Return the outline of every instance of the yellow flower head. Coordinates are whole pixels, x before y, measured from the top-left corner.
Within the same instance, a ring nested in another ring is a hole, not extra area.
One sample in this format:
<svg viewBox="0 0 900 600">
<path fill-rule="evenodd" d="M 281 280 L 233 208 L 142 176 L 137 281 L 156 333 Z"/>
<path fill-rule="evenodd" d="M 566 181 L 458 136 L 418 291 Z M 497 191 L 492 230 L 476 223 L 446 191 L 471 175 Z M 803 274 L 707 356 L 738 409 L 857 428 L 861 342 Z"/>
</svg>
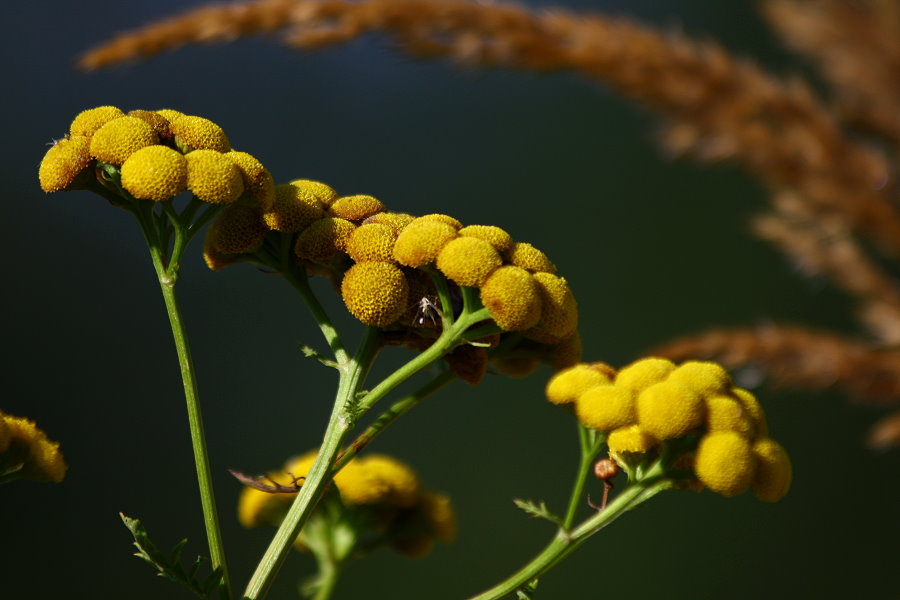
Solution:
<svg viewBox="0 0 900 600">
<path fill-rule="evenodd" d="M 377 223 L 366 223 L 354 230 L 347 243 L 346 251 L 355 262 L 393 262 L 393 248 L 397 233 L 390 225 Z"/>
<path fill-rule="evenodd" d="M 91 156 L 105 162 L 121 166 L 129 156 L 141 148 L 159 143 L 159 138 L 152 128 L 147 122 L 135 117 L 125 116 L 109 121 L 98 129 L 91 138 L 90 145 L 90 152 Z"/>
<path fill-rule="evenodd" d="M 148 123 L 157 135 L 160 140 L 171 140 L 172 136 L 169 124 L 169 120 L 165 117 L 157 112 L 144 110 L 131 110 L 126 115 L 141 119 Z"/>
<path fill-rule="evenodd" d="M 335 476 L 334 481 L 345 504 L 358 505 L 383 504 L 398 508 L 406 508 L 415 504 L 418 498 L 420 489 L 417 477 L 409 467 L 389 457 L 381 455 L 369 455 L 351 461 Z"/>
<path fill-rule="evenodd" d="M 121 184 L 134 198 L 158 201 L 168 200 L 187 188 L 187 161 L 182 154 L 166 146 L 160 145 L 151 145 L 137 150 L 126 159 L 121 169 Z"/>
<path fill-rule="evenodd" d="M 315 194 L 303 186 L 291 184 L 275 185 L 274 192 L 274 201 L 269 210 L 263 213 L 263 217 L 267 226 L 273 230 L 285 232 L 302 231 L 325 215 L 324 206 Z"/>
<path fill-rule="evenodd" d="M 504 266 L 495 270 L 480 289 L 482 303 L 487 308 L 496 324 L 505 331 L 524 331 L 537 324 L 541 313 L 541 300 L 538 286 L 529 272 L 517 266 Z"/>
<path fill-rule="evenodd" d="M 324 183 L 317 181 L 305 179 L 295 179 L 289 183 L 316 197 L 322 204 L 326 208 L 331 206 L 338 198 L 337 192 L 330 186 Z"/>
<path fill-rule="evenodd" d="M 394 247 L 394 259 L 401 264 L 410 267 L 421 267 L 433 262 L 442 248 L 451 240 L 457 237 L 457 231 L 453 226 L 441 221 L 420 217 L 409 224 L 400 232 Z"/>
<path fill-rule="evenodd" d="M 415 219 L 412 215 L 404 213 L 381 212 L 365 219 L 363 224 L 377 223 L 391 226 L 394 230 L 395 234 L 399 234 L 403 229 Z"/>
<path fill-rule="evenodd" d="M 787 453 L 781 445 L 769 438 L 763 438 L 756 441 L 751 448 L 756 460 L 756 470 L 752 485 L 756 497 L 762 501 L 773 502 L 780 500 L 789 490 L 792 479 L 792 466 Z"/>
<path fill-rule="evenodd" d="M 253 252 L 261 246 L 269 230 L 263 223 L 258 206 L 254 203 L 240 201 L 227 206 L 217 215 L 216 219 L 207 231 L 207 235 L 214 249 L 222 253 L 231 255 Z"/>
<path fill-rule="evenodd" d="M 607 432 L 635 423 L 635 402 L 631 390 L 614 385 L 597 385 L 588 389 L 577 398 L 575 405 L 575 412 L 578 419 L 582 424 L 597 431 Z"/>
<path fill-rule="evenodd" d="M 236 263 L 242 260 L 238 255 L 226 254 L 216 249 L 213 243 L 214 238 L 209 231 L 204 239 L 202 254 L 204 261 L 209 268 L 214 271 L 218 271 Z"/>
<path fill-rule="evenodd" d="M 170 123 L 175 120 L 181 117 L 186 116 L 181 112 L 176 110 L 170 109 L 160 109 L 160 110 L 153 111 L 167 119 Z"/>
<path fill-rule="evenodd" d="M 517 242 L 508 250 L 505 257 L 508 262 L 513 265 L 518 266 L 532 272 L 543 272 L 555 274 L 557 270 L 555 266 L 544 253 L 528 243 L 522 242 Z"/>
<path fill-rule="evenodd" d="M 450 543 L 455 539 L 457 532 L 457 526 L 455 514 L 449 497 L 431 492 L 423 492 L 420 497 L 417 507 L 425 514 L 433 529 L 434 537 L 445 543 Z"/>
<path fill-rule="evenodd" d="M 231 150 L 225 154 L 235 165 L 240 172 L 243 179 L 244 187 L 249 192 L 263 212 L 271 209 L 275 199 L 275 185 L 271 174 L 258 159 L 248 153 Z"/>
<path fill-rule="evenodd" d="M 667 381 L 679 383 L 701 395 L 707 395 L 727 392 L 733 385 L 730 376 L 722 366 L 714 362 L 702 361 L 687 361 L 678 366 L 668 377 Z"/>
<path fill-rule="evenodd" d="M 460 236 L 479 238 L 491 244 L 498 252 L 503 253 L 509 250 L 513 245 L 513 240 L 509 233 L 499 227 L 486 225 L 472 225 L 461 228 L 458 232 Z"/>
<path fill-rule="evenodd" d="M 329 211 L 332 216 L 352 221 L 361 221 L 385 210 L 384 205 L 378 200 L 372 196 L 368 195 L 353 195 L 339 198 L 330 205 Z"/>
<path fill-rule="evenodd" d="M 756 461 L 749 442 L 737 433 L 730 431 L 708 433 L 702 438 L 698 446 L 695 456 L 694 471 L 700 482 L 714 492 L 727 497 L 739 495 L 748 489 L 753 481 L 756 467 Z"/>
<path fill-rule="evenodd" d="M 349 312 L 365 324 L 378 327 L 383 327 L 395 322 L 406 309 L 408 297 L 408 284 L 402 271 L 394 264 L 382 262 L 363 262 L 354 264 L 345 274 L 341 286 L 341 294 Z"/>
<path fill-rule="evenodd" d="M 315 221 L 300 233 L 295 244 L 295 253 L 298 258 L 310 260 L 323 260 L 346 250 L 347 244 L 356 227 L 352 222 L 342 219 L 331 217 L 326 217 Z"/>
<path fill-rule="evenodd" d="M 621 427 L 611 432 L 606 440 L 610 455 L 628 453 L 646 453 L 660 443 L 652 436 L 640 428 L 639 425 L 634 424 Z"/>
<path fill-rule="evenodd" d="M 185 156 L 187 163 L 187 188 L 202 201 L 217 204 L 225 204 L 233 202 L 243 193 L 244 187 L 242 175 L 239 170 L 231 160 L 220 152 L 208 149 L 199 149 L 191 152 Z"/>
<path fill-rule="evenodd" d="M 39 167 L 39 179 L 41 187 L 44 191 L 49 193 L 70 188 L 78 176 L 91 162 L 90 147 L 90 138 L 83 136 L 73 136 L 63 139 L 54 144 L 45 155 Z"/>
<path fill-rule="evenodd" d="M 125 113 L 117 107 L 109 106 L 103 106 L 83 111 L 77 115 L 70 125 L 70 133 L 74 136 L 91 136 L 101 127 L 111 120 L 125 116 Z"/>
<path fill-rule="evenodd" d="M 755 425 L 752 419 L 747 413 L 740 402 L 731 396 L 718 394 L 704 397 L 706 408 L 706 422 L 708 431 L 734 431 L 746 438 L 750 439 L 754 438 Z"/>
<path fill-rule="evenodd" d="M 417 220 L 439 222 L 452 226 L 454 230 L 459 231 L 462 227 L 461 222 L 451 216 L 443 214 L 428 214 L 417 218 L 419 219 Z"/>
<path fill-rule="evenodd" d="M 629 389 L 636 393 L 641 392 L 652 385 L 662 382 L 675 368 L 675 364 L 666 359 L 652 357 L 638 360 L 619 370 L 616 380 L 616 384 Z"/>
<path fill-rule="evenodd" d="M 231 147 L 228 139 L 221 127 L 210 120 L 197 116 L 182 116 L 170 121 L 170 131 L 175 137 L 176 144 L 186 152 L 193 150 L 211 150 L 223 153 L 230 151 Z"/>
<path fill-rule="evenodd" d="M 27 452 L 24 458 L 24 465 L 20 473 L 23 478 L 41 482 L 49 482 L 60 483 L 64 478 L 67 468 L 57 442 L 50 441 L 44 432 L 36 426 L 34 422 L 28 419 L 0 413 L 0 420 L 5 421 L 9 441 L 7 449 L 11 446 L 16 445 L 27 448 Z"/>
<path fill-rule="evenodd" d="M 502 260 L 500 255 L 490 243 L 476 237 L 458 237 L 445 244 L 438 254 L 436 263 L 439 270 L 448 278 L 460 286 L 469 287 L 477 287 L 483 284 L 494 270 L 502 265 Z"/>
<path fill-rule="evenodd" d="M 665 440 L 680 437 L 701 426 L 705 416 L 705 406 L 701 397 L 695 391 L 669 380 L 650 386 L 638 395 L 636 403 L 637 421 L 643 430 L 659 440 Z"/>
<path fill-rule="evenodd" d="M 592 364 L 578 364 L 557 373 L 548 381 L 545 392 L 549 401 L 559 405 L 572 403 L 589 389 L 598 386 L 609 385 L 614 375 L 612 368 L 602 362 Z"/>
<path fill-rule="evenodd" d="M 576 301 L 565 279 L 546 272 L 537 272 L 532 275 L 540 291 L 542 309 L 539 324 L 525 332 L 526 336 L 537 341 L 550 344 L 558 342 L 568 337 L 576 330 L 578 323 L 578 311 Z"/>
<path fill-rule="evenodd" d="M 764 411 L 758 400 L 752 393 L 745 389 L 737 387 L 732 387 L 731 393 L 741 405 L 745 413 L 752 422 L 754 426 L 753 439 L 768 436 L 768 428 Z"/>
</svg>

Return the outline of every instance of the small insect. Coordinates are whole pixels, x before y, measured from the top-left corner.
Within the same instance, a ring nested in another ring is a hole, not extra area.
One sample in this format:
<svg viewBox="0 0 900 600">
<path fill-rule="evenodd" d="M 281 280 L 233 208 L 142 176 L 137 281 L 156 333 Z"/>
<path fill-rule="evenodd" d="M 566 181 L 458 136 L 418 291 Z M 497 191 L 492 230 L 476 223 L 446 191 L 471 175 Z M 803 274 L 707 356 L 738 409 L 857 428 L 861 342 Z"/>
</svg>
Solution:
<svg viewBox="0 0 900 600">
<path fill-rule="evenodd" d="M 413 320 L 413 325 L 420 327 L 424 327 L 427 320 L 431 325 L 436 327 L 441 319 L 441 311 L 433 298 L 428 296 L 424 296 L 419 300 L 417 312 Z"/>
</svg>

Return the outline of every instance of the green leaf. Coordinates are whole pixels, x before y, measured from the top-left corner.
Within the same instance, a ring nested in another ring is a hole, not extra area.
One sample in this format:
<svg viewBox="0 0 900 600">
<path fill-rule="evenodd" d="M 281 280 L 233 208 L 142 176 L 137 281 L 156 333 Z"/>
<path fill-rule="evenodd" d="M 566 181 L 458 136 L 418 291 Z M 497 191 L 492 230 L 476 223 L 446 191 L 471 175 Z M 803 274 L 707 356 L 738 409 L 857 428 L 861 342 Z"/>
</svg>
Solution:
<svg viewBox="0 0 900 600">
<path fill-rule="evenodd" d="M 314 359 L 326 366 L 338 369 L 339 367 L 335 361 L 328 359 L 310 346 L 302 344 L 298 344 L 301 351 L 305 357 Z"/>
<path fill-rule="evenodd" d="M 542 500 L 539 505 L 530 500 L 514 499 L 513 501 L 516 505 L 519 508 L 533 517 L 537 518 L 541 518 L 563 527 L 563 522 L 561 518 L 551 512 L 544 502 Z"/>
<path fill-rule="evenodd" d="M 205 577 L 202 583 L 195 578 L 201 563 L 205 562 L 205 558 L 198 556 L 191 565 L 189 572 L 185 572 L 181 562 L 183 550 L 187 543 L 187 539 L 183 539 L 175 545 L 168 557 L 156 547 L 140 520 L 131 518 L 120 513 L 123 522 L 134 538 L 134 545 L 138 551 L 134 554 L 154 567 L 158 575 L 182 584 L 199 597 L 205 600 L 209 600 L 221 583 L 222 579 L 222 573 L 221 568 L 215 570 Z"/>
</svg>

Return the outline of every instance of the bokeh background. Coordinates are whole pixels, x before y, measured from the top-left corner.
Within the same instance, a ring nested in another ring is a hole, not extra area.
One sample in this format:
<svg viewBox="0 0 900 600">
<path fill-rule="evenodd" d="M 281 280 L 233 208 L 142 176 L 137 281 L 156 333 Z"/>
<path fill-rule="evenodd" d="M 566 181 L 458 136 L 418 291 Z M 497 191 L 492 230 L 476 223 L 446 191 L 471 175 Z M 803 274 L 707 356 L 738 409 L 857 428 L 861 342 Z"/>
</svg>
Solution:
<svg viewBox="0 0 900 600">
<path fill-rule="evenodd" d="M 497 224 L 548 252 L 579 297 L 586 358 L 622 365 L 658 342 L 712 326 L 794 321 L 848 331 L 851 303 L 823 283 L 804 279 L 779 254 L 747 233 L 747 222 L 767 198 L 759 184 L 735 168 L 702 166 L 665 157 L 654 144 L 654 118 L 596 84 L 571 75 L 481 71 L 410 60 L 377 35 L 317 53 L 298 53 L 265 38 L 179 51 L 136 65 L 84 75 L 73 67 L 76 55 L 112 34 L 198 3 L 169 0 L 147 3 L 87 0 L 19 3 L 7 8 L 0 46 L 4 77 L 2 169 L 5 187 L 2 317 L 4 389 L 0 410 L 33 418 L 61 445 L 71 469 L 60 486 L 22 482 L 0 487 L 0 574 L 4 598 L 189 598 L 189 593 L 157 577 L 135 557 L 117 512 L 140 518 L 163 549 L 188 536 L 188 554 L 206 553 L 180 383 L 165 313 L 140 232 L 129 215 L 84 192 L 43 195 L 37 184 L 37 166 L 51 139 L 60 137 L 79 110 L 105 104 L 131 108 L 171 108 L 208 117 L 224 127 L 235 147 L 256 154 L 280 182 L 304 176 L 329 182 L 342 194 L 369 193 L 399 212 L 449 212 L 466 223 Z M 866 428 L 881 414 L 834 393 L 760 392 L 773 433 L 791 452 L 795 467 L 794 489 L 782 502 L 768 506 L 748 496 L 727 500 L 709 493 L 668 493 L 603 532 L 541 582 L 539 598 L 886 598 L 899 594 L 896 541 L 900 532 L 900 452 L 876 454 L 862 447 Z M 426 486 L 452 495 L 459 516 L 459 540 L 416 562 L 384 550 L 348 568 L 335 598 L 456 599 L 472 595 L 515 570 L 548 541 L 553 529 L 515 510 L 512 497 L 541 499 L 562 507 L 578 456 L 574 420 L 542 398 L 549 369 L 521 381 L 493 375 L 473 389 L 458 381 L 399 422 L 372 449 L 393 454 L 415 467 Z M 237 589 L 241 589 L 273 532 L 241 529 L 233 514 L 240 486 L 225 473 L 228 466 L 259 473 L 317 445 L 330 408 L 334 375 L 299 353 L 297 343 L 322 344 L 301 304 L 281 281 L 244 264 L 217 274 L 206 270 L 195 247 L 179 285 L 199 378 L 227 550 Z M 627 15 L 721 42 L 737 54 L 751 56 L 778 73 L 805 72 L 805 66 L 782 50 L 751 3 L 708 0 L 567 0 L 567 7 Z M 297 553 L 284 568 L 270 597 L 291 598 L 313 561 Z M 321 287 L 342 329 L 360 331 L 333 295 Z M 386 360 L 398 365 L 405 355 L 397 349 Z"/>
</svg>

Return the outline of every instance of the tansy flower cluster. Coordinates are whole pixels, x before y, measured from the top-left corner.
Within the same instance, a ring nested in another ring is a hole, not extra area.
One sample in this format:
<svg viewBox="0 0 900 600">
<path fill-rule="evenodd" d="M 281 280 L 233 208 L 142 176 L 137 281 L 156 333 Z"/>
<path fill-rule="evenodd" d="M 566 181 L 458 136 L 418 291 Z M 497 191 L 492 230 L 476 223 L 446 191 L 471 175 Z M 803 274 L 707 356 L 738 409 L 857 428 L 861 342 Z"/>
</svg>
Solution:
<svg viewBox="0 0 900 600">
<path fill-rule="evenodd" d="M 273 249 L 290 247 L 294 261 L 304 266 L 308 272 L 332 277 L 349 312 L 365 324 L 396 332 L 413 332 L 401 342 L 416 347 L 416 340 L 432 338 L 441 325 L 438 295 L 431 274 L 443 275 L 457 301 L 462 287 L 478 289 L 481 301 L 498 327 L 507 332 L 522 332 L 519 346 L 505 349 L 504 360 L 498 362 L 498 368 L 518 375 L 531 371 L 543 357 L 558 367 L 573 364 L 580 356 L 577 303 L 565 279 L 556 274 L 556 267 L 545 254 L 527 242 L 516 242 L 504 229 L 490 225 L 465 225 L 445 214 L 414 215 L 389 212 L 381 201 L 369 195 L 340 196 L 333 188 L 321 182 L 299 179 L 275 187 L 275 201 L 269 210 L 236 202 L 221 212 L 209 230 L 203 251 L 209 268 L 220 269 L 239 260 L 250 259 L 267 243 Z"/>
<path fill-rule="evenodd" d="M 790 459 L 784 449 L 769 437 L 764 413 L 755 396 L 746 390 L 735 386 L 727 372 L 720 365 L 710 362 L 690 361 L 677 365 L 663 358 L 645 358 L 616 371 L 604 363 L 579 364 L 558 373 L 547 383 L 546 395 L 555 404 L 572 406 L 579 421 L 588 428 L 608 434 L 607 443 L 611 457 L 619 463 L 633 463 L 636 457 L 656 452 L 664 445 L 677 440 L 696 439 L 696 447 L 691 446 L 685 456 L 693 460 L 680 460 L 676 467 L 691 468 L 699 483 L 722 496 L 735 496 L 751 488 L 760 500 L 777 501 L 787 493 L 792 476 Z"/>
<path fill-rule="evenodd" d="M 82 111 L 72 122 L 68 134 L 49 149 L 39 167 L 39 178 L 42 189 L 47 192 L 85 188 L 98 181 L 104 184 L 104 179 L 97 174 L 96 167 L 104 166 L 119 170 L 122 188 L 136 200 L 167 201 L 187 189 L 199 200 L 215 204 L 230 204 L 241 198 L 267 209 L 274 201 L 274 186 L 271 176 L 258 160 L 249 154 L 233 150 L 222 128 L 207 119 L 168 109 L 154 111 L 133 110 L 126 114 L 120 109 L 110 105 Z"/>
<path fill-rule="evenodd" d="M 42 482 L 61 482 L 65 475 L 67 467 L 59 450 L 59 444 L 49 440 L 44 432 L 36 426 L 34 422 L 22 417 L 17 417 L 0 412 L 0 482 L 22 478 Z"/>
<path fill-rule="evenodd" d="M 421 557 L 428 553 L 436 540 L 446 543 L 452 542 L 456 534 L 455 515 L 448 497 L 424 490 L 414 472 L 406 465 L 388 456 L 372 454 L 365 457 L 351 459 L 334 477 L 334 493 L 322 501 L 330 507 L 333 516 L 336 507 L 339 522 L 350 528 L 358 542 L 366 536 L 366 547 L 385 544 L 408 556 Z M 294 494 L 272 493 L 251 487 L 245 487 L 240 496 L 238 508 L 239 521 L 247 528 L 265 525 L 278 526 L 294 498 Z M 316 450 L 287 461 L 283 470 L 267 474 L 267 479 L 283 485 L 300 483 L 312 466 L 316 457 Z M 315 548 L 316 541 L 309 537 L 316 534 L 314 528 L 307 527 L 299 536 L 295 545 L 299 549 Z"/>
</svg>

